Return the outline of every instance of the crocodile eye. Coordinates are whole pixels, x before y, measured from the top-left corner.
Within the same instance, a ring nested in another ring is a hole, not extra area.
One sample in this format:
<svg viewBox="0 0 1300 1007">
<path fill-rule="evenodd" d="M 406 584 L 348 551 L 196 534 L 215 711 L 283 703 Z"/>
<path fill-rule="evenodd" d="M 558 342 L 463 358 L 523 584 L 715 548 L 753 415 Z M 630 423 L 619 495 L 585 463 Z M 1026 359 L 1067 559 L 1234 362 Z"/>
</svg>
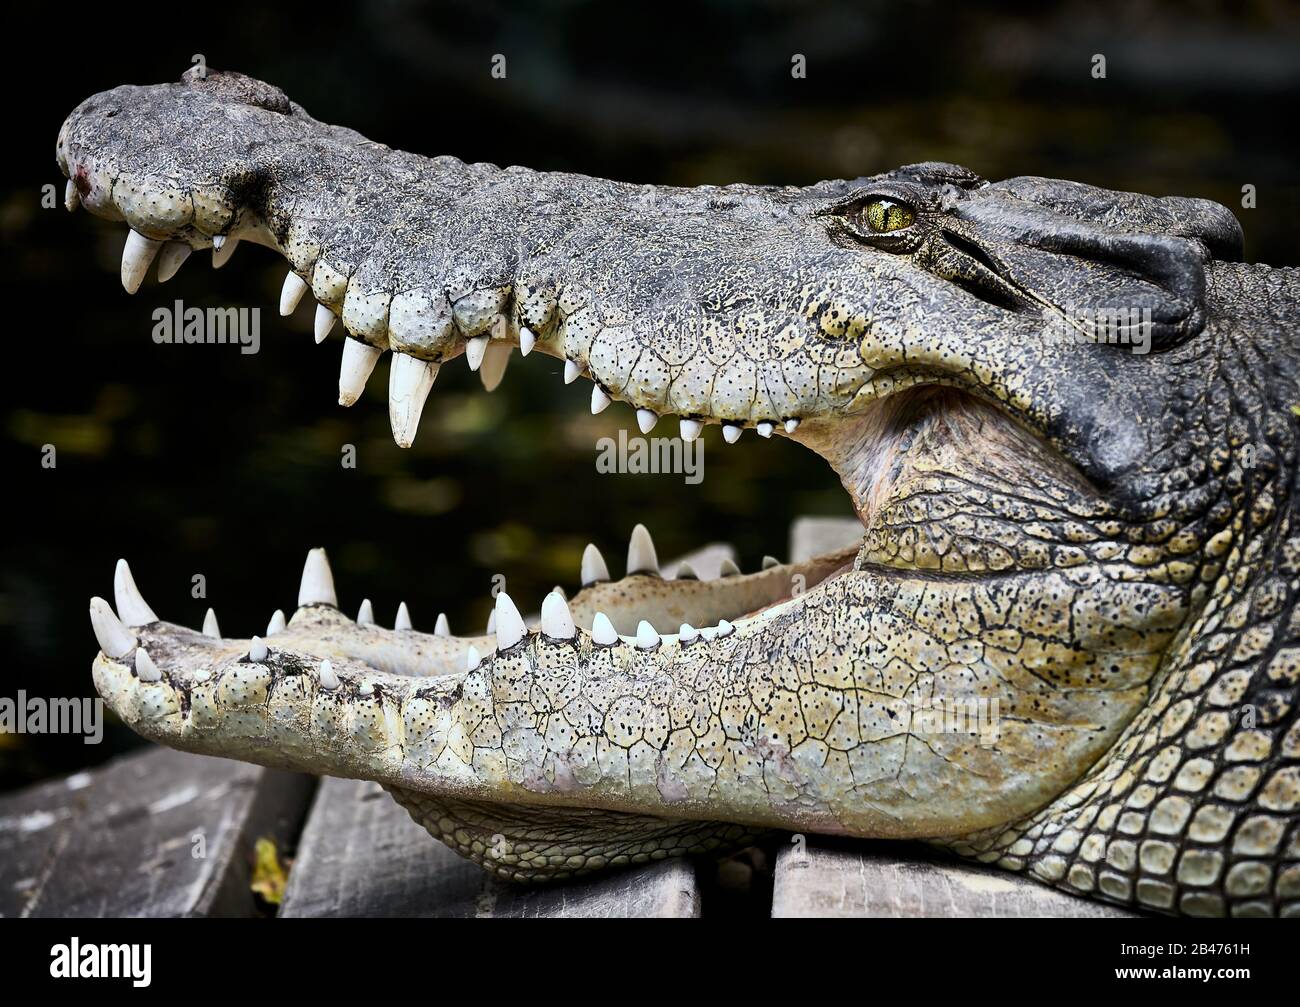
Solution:
<svg viewBox="0 0 1300 1007">
<path fill-rule="evenodd" d="M 863 217 L 871 230 L 876 233 L 887 233 L 903 229 L 911 225 L 915 219 L 914 211 L 909 207 L 897 201 L 882 198 L 871 201 L 863 208 Z"/>
</svg>

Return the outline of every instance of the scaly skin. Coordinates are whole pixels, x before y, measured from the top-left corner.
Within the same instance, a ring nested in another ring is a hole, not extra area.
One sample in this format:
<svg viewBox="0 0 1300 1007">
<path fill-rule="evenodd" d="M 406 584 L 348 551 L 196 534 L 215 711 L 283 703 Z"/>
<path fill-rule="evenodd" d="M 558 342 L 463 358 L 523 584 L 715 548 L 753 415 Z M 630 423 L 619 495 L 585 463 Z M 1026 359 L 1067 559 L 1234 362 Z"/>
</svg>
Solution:
<svg viewBox="0 0 1300 1007">
<path fill-rule="evenodd" d="M 523 630 L 511 600 L 498 597 L 496 638 L 456 638 L 355 623 L 339 613 L 322 553 L 309 559 L 299 611 L 268 643 L 212 638 L 157 620 L 119 570 L 118 619 L 103 601 L 91 606 L 102 649 L 93 669 L 100 694 L 141 734 L 178 748 L 382 783 L 432 833 L 503 877 L 536 881 L 739 842 L 767 828 L 930 840 L 1079 893 L 1168 912 L 1251 915 L 1300 913 L 1300 732 L 1294 707 L 1300 667 L 1300 535 L 1296 507 L 1298 273 L 1240 263 L 1241 232 L 1227 209 L 1204 201 L 1114 193 L 1070 182 L 1025 177 L 991 184 L 956 166 L 931 164 L 804 188 L 654 188 L 398 153 L 312 119 L 271 86 L 230 73 L 154 87 L 125 87 L 90 98 L 63 125 L 57 154 L 77 202 L 152 239 L 204 248 L 216 237 L 251 239 L 279 251 L 356 342 L 395 354 L 389 385 L 395 437 L 408 445 L 436 367 L 464 352 L 498 361 L 521 339 L 580 368 L 606 394 L 644 410 L 737 429 L 769 423 L 824 456 L 840 477 L 865 527 L 857 552 L 713 581 L 664 580 L 634 542 L 630 575 L 547 603 L 541 629 Z M 1151 326 L 1122 333 L 1151 352 L 1053 335 L 1107 306 L 1147 310 Z M 929 701 L 983 712 L 991 734 L 927 718 Z M 601 643 L 600 611 L 624 634 Z M 663 634 L 680 621 L 715 629 Z"/>
</svg>

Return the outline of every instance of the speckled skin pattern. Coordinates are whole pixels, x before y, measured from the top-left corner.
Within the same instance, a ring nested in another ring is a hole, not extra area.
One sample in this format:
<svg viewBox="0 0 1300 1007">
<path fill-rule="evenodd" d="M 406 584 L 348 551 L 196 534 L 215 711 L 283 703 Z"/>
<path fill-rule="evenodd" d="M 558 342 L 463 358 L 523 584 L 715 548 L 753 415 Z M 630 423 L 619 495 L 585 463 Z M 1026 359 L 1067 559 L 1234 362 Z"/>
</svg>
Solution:
<svg viewBox="0 0 1300 1007">
<path fill-rule="evenodd" d="M 927 164 L 804 188 L 657 188 L 400 153 L 314 120 L 272 86 L 230 73 L 152 87 L 124 87 L 89 98 L 63 125 L 57 156 L 84 206 L 152 238 L 208 247 L 215 235 L 252 239 L 279 251 L 356 340 L 425 360 L 448 361 L 479 333 L 511 345 L 526 324 L 543 352 L 574 361 L 617 401 L 714 423 L 800 422 L 792 436 L 828 460 L 865 524 L 857 553 L 705 583 L 638 574 L 572 596 L 576 637 L 552 640 L 535 628 L 515 645 L 358 625 L 330 605 L 303 606 L 256 663 L 243 640 L 216 640 L 162 621 L 131 630 L 161 669 L 160 682 L 140 682 L 129 655 L 95 660 L 96 688 L 140 734 L 179 748 L 383 783 L 432 833 L 505 878 L 540 880 L 737 842 L 765 829 L 927 839 L 1077 893 L 1166 912 L 1245 915 L 1300 915 L 1300 608 L 1300 522 L 1296 508 L 1300 274 L 1241 262 L 1241 230 L 1227 209 L 1204 200 L 1148 197 L 1037 177 L 990 183 L 955 165 Z M 1118 306 L 1147 312 L 1149 347 L 1058 337 L 1061 320 Z M 735 631 L 689 642 L 666 634 L 654 649 L 596 644 L 587 630 L 600 609 L 626 634 L 644 617 L 663 633 L 728 617 Z M 993 736 L 926 722 L 926 704 L 960 704 L 992 714 Z M 906 225 L 878 232 L 882 199 Z M 340 682 L 328 690 L 318 678 L 327 657 Z M 470 643 L 486 656 L 465 671 Z"/>
</svg>

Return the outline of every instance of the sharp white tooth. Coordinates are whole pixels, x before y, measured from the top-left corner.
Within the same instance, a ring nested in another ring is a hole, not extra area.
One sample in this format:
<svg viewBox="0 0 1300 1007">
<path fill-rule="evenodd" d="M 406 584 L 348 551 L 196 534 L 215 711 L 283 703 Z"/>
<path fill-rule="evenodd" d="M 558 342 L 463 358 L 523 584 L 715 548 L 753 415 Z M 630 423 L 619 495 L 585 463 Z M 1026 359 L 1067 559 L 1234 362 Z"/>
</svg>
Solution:
<svg viewBox="0 0 1300 1007">
<path fill-rule="evenodd" d="M 756 426 L 756 432 L 762 437 L 766 439 L 770 438 L 773 434 L 775 428 L 773 423 L 768 421 L 761 421 Z"/>
<path fill-rule="evenodd" d="M 470 644 L 466 652 L 466 671 L 472 671 L 479 667 L 481 661 L 481 657 L 476 647 Z"/>
<path fill-rule="evenodd" d="M 593 619 L 591 634 L 593 643 L 604 646 L 611 646 L 619 642 L 619 637 L 612 623 L 603 612 L 598 612 Z"/>
<path fill-rule="evenodd" d="M 372 602 L 368 598 L 363 600 L 358 611 L 355 621 L 357 625 L 367 625 L 375 623 Z"/>
<path fill-rule="evenodd" d="M 700 436 L 703 426 L 702 422 L 696 420 L 684 418 L 680 420 L 680 435 L 683 440 L 687 442 L 691 442 L 695 440 Z"/>
<path fill-rule="evenodd" d="M 481 382 L 486 391 L 490 393 L 500 385 L 508 366 L 514 348 L 508 343 L 500 341 L 491 341 L 487 349 L 479 373 Z"/>
<path fill-rule="evenodd" d="M 648 621 L 641 620 L 638 625 L 636 637 L 636 648 L 644 650 L 650 650 L 656 648 L 660 643 L 660 636 Z"/>
<path fill-rule="evenodd" d="M 159 255 L 158 260 L 157 278 L 160 284 L 166 282 L 174 276 L 192 252 L 191 246 L 185 242 L 174 241 L 166 243 Z"/>
<path fill-rule="evenodd" d="M 699 630 L 700 637 L 707 642 L 713 641 L 717 635 L 717 631 L 716 627 L 706 627 Z"/>
<path fill-rule="evenodd" d="M 390 367 L 389 398 L 390 425 L 396 442 L 402 448 L 410 447 L 415 437 L 424 405 L 439 370 L 437 363 L 420 360 L 407 354 L 393 353 Z"/>
<path fill-rule="evenodd" d="M 250 642 L 248 657 L 251 662 L 258 663 L 266 660 L 269 652 L 267 645 L 260 637 L 254 636 Z"/>
<path fill-rule="evenodd" d="M 564 384 L 570 384 L 580 376 L 581 372 L 581 368 L 575 361 L 566 359 L 564 371 Z"/>
<path fill-rule="evenodd" d="M 723 424 L 723 436 L 725 441 L 730 444 L 736 443 L 743 432 L 743 427 L 732 424 Z"/>
<path fill-rule="evenodd" d="M 638 427 L 643 434 L 649 434 L 656 425 L 660 417 L 651 410 L 643 408 L 639 408 L 636 412 Z"/>
<path fill-rule="evenodd" d="M 308 289 L 308 284 L 295 272 L 290 270 L 287 274 L 283 283 L 279 303 L 279 311 L 281 316 L 290 316 L 297 307 L 303 295 Z"/>
<path fill-rule="evenodd" d="M 339 405 L 350 406 L 358 400 L 381 354 L 381 350 L 354 338 L 345 338 L 339 380 Z"/>
<path fill-rule="evenodd" d="M 505 591 L 497 593 L 495 606 L 497 647 L 498 652 L 507 650 L 519 643 L 527 634 L 525 623 L 516 606 Z"/>
<path fill-rule="evenodd" d="M 720 562 L 719 573 L 719 577 L 727 577 L 739 575 L 741 571 L 735 562 L 729 558 L 725 558 Z"/>
<path fill-rule="evenodd" d="M 698 633 L 696 629 L 689 624 L 683 623 L 678 630 L 679 641 L 683 644 L 688 644 L 694 642 L 698 637 Z"/>
<path fill-rule="evenodd" d="M 121 658 L 136 645 L 136 638 L 121 622 L 106 601 L 95 596 L 90 603 L 90 616 L 93 630 L 102 652 L 107 656 L 114 659 Z"/>
<path fill-rule="evenodd" d="M 124 288 L 128 293 L 133 294 L 137 292 L 153 260 L 163 246 L 163 242 L 148 238 L 134 230 L 130 230 L 123 250 L 121 265 L 121 281 Z"/>
<path fill-rule="evenodd" d="M 587 544 L 582 557 L 580 576 L 582 586 L 586 587 L 594 583 L 607 581 L 611 579 L 606 562 L 597 547 L 593 544 Z"/>
<path fill-rule="evenodd" d="M 567 594 L 562 586 L 557 585 L 553 588 L 553 592 L 559 595 L 563 599 L 567 600 Z"/>
<path fill-rule="evenodd" d="M 337 599 L 332 574 L 326 553 L 322 547 L 310 550 L 306 559 L 299 590 L 298 603 L 299 607 L 314 604 L 326 604 L 337 607 Z"/>
<path fill-rule="evenodd" d="M 374 685 L 370 682 L 363 682 L 358 688 L 358 693 L 363 696 L 371 696 L 374 692 Z"/>
<path fill-rule="evenodd" d="M 577 631 L 566 601 L 561 595 L 553 591 L 543 601 L 541 612 L 541 629 L 546 636 L 553 639 L 572 639 Z"/>
<path fill-rule="evenodd" d="M 800 420 L 797 418 L 786 419 L 784 423 L 784 428 L 787 434 L 793 434 L 800 424 Z"/>
<path fill-rule="evenodd" d="M 442 637 L 450 637 L 449 623 L 445 613 L 439 613 L 435 624 L 434 635 Z"/>
<path fill-rule="evenodd" d="M 228 262 L 239 244 L 239 238 L 228 238 L 224 236 L 215 236 L 213 240 L 213 248 L 212 265 L 214 269 L 220 269 Z"/>
<path fill-rule="evenodd" d="M 320 687 L 326 690 L 331 691 L 338 689 L 341 683 L 337 675 L 334 671 L 332 664 L 327 658 L 321 662 L 318 672 L 319 683 Z"/>
<path fill-rule="evenodd" d="M 494 635 L 496 631 L 496 621 L 497 621 L 495 609 L 489 614 L 489 618 L 485 630 L 485 635 Z"/>
<path fill-rule="evenodd" d="M 717 630 L 717 634 L 719 638 L 728 636 L 734 631 L 735 627 L 728 621 L 724 619 L 718 623 Z"/>
<path fill-rule="evenodd" d="M 221 638 L 218 622 L 214 609 L 209 607 L 206 612 L 202 628 L 202 633 L 206 636 L 217 639 Z"/>
<path fill-rule="evenodd" d="M 72 179 L 68 179 L 65 185 L 65 207 L 70 212 L 75 211 L 80 205 L 81 201 L 79 192 L 75 184 Z"/>
<path fill-rule="evenodd" d="M 762 560 L 761 569 L 766 570 L 779 566 L 780 562 L 776 557 L 769 555 L 765 555 Z"/>
<path fill-rule="evenodd" d="M 519 332 L 519 340 L 521 356 L 528 356 L 536 344 L 536 335 L 526 326 L 521 326 Z"/>
<path fill-rule="evenodd" d="M 271 636 L 284 630 L 286 626 L 286 619 L 283 611 L 277 609 L 269 621 L 264 635 Z"/>
<path fill-rule="evenodd" d="M 314 339 L 317 344 L 322 343 L 330 333 L 337 319 L 336 315 L 329 308 L 322 304 L 318 304 L 316 310 L 314 318 Z"/>
<path fill-rule="evenodd" d="M 598 414 L 608 407 L 611 402 L 610 396 L 602 389 L 597 385 L 593 384 L 592 389 L 590 406 L 592 415 Z"/>
<path fill-rule="evenodd" d="M 485 356 L 489 340 L 489 336 L 484 335 L 471 338 L 467 341 L 465 349 L 465 357 L 470 370 L 475 371 L 479 370 Z"/>
<path fill-rule="evenodd" d="M 637 524 L 631 533 L 627 557 L 627 574 L 646 573 L 659 575 L 659 566 L 655 549 L 651 536 L 643 524 Z"/>
<path fill-rule="evenodd" d="M 394 631 L 411 630 L 413 626 L 408 607 L 404 601 L 399 604 L 394 626 Z"/>
<path fill-rule="evenodd" d="M 677 569 L 676 580 L 698 580 L 698 574 L 690 564 L 686 562 L 682 562 Z"/>
<path fill-rule="evenodd" d="M 138 647 L 135 654 L 134 664 L 137 677 L 141 682 L 157 682 L 161 680 L 161 672 L 144 647 Z"/>
<path fill-rule="evenodd" d="M 128 626 L 141 626 L 158 621 L 158 617 L 145 601 L 136 586 L 128 564 L 124 559 L 119 559 L 116 566 L 114 580 L 114 591 L 117 610 L 121 616 L 121 620 Z"/>
</svg>

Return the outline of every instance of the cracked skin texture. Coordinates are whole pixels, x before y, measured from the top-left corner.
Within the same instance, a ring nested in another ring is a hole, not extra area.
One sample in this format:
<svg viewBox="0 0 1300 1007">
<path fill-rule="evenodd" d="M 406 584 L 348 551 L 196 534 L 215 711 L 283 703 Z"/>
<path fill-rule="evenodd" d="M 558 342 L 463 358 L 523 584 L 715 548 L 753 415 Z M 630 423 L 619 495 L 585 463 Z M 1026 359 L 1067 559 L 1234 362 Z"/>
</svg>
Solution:
<svg viewBox="0 0 1300 1007">
<path fill-rule="evenodd" d="M 423 361 L 447 362 L 479 335 L 509 347 L 527 325 L 542 352 L 573 362 L 614 398 L 653 412 L 744 426 L 798 419 L 791 436 L 828 460 L 865 526 L 857 552 L 717 581 L 681 582 L 642 573 L 586 588 L 570 600 L 578 632 L 558 640 L 532 629 L 515 645 L 358 625 L 328 604 L 303 605 L 258 663 L 244 640 L 216 640 L 160 620 L 129 629 L 162 673 L 151 683 L 134 674 L 131 650 L 94 661 L 98 691 L 142 735 L 179 748 L 382 783 L 429 831 L 501 876 L 527 882 L 737 844 L 765 828 L 928 840 L 1079 894 L 1166 912 L 1206 915 L 1300 915 L 1300 609 L 1300 523 L 1295 504 L 1300 274 L 1241 262 L 1241 230 L 1227 209 L 1204 200 L 1149 197 L 1038 177 L 990 183 L 955 165 L 929 164 L 807 187 L 650 187 L 404 154 L 313 119 L 272 86 L 232 73 L 166 85 L 120 88 L 89 98 L 63 124 L 56 153 L 81 205 L 153 239 L 209 248 L 215 235 L 255 241 L 278 251 L 356 341 Z M 640 618 L 734 621 L 734 632 L 692 640 L 665 634 L 653 650 L 595 644 L 589 631 L 597 610 L 628 634 Z M 1118 306 L 1147 312 L 1150 349 L 1052 337 L 1061 322 Z M 996 738 L 933 728 L 917 714 L 927 700 L 997 705 Z M 340 684 L 320 684 L 326 657 Z M 488 656 L 465 671 L 469 645 Z"/>
</svg>

